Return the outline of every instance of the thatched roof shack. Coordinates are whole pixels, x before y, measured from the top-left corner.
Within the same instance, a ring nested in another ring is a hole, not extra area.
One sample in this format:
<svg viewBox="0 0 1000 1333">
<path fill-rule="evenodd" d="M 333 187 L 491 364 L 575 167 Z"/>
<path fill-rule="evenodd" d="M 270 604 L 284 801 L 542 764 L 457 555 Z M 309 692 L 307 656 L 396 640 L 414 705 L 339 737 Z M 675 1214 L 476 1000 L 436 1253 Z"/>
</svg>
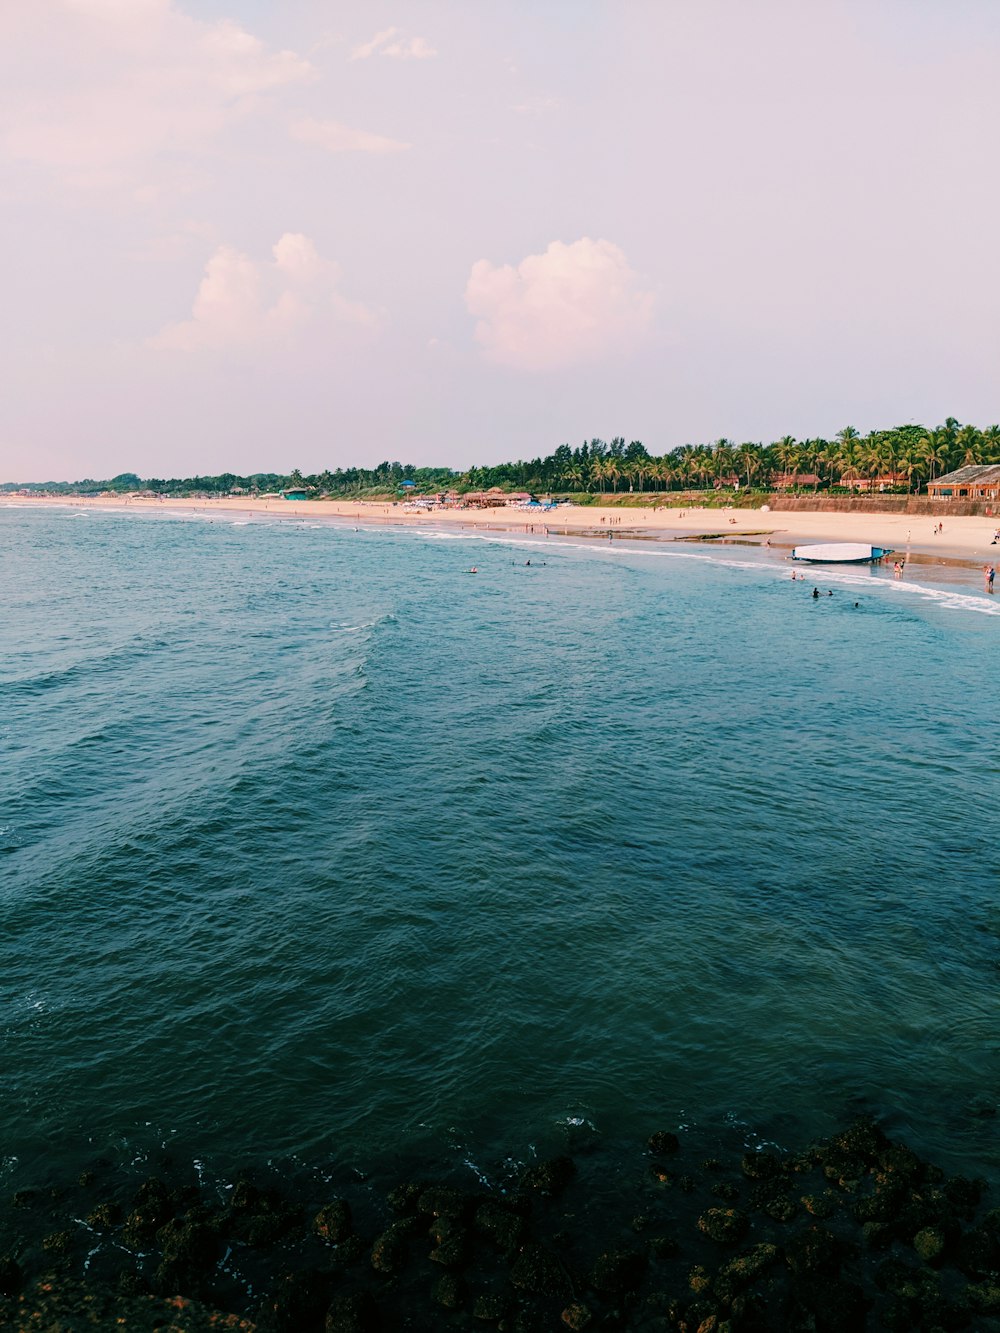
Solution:
<svg viewBox="0 0 1000 1333">
<path fill-rule="evenodd" d="M 859 492 L 866 491 L 883 491 L 895 489 L 909 489 L 909 479 L 906 473 L 898 472 L 888 472 L 875 477 L 844 476 L 839 483 L 850 490 Z"/>
<path fill-rule="evenodd" d="M 989 465 L 967 465 L 927 483 L 928 494 L 932 497 L 940 499 L 965 498 L 994 500 L 1000 498 L 1000 463 Z"/>
<path fill-rule="evenodd" d="M 808 486 L 815 489 L 819 486 L 821 479 L 817 474 L 809 473 L 802 473 L 786 472 L 773 475 L 771 479 L 771 488 L 776 491 Z"/>
</svg>

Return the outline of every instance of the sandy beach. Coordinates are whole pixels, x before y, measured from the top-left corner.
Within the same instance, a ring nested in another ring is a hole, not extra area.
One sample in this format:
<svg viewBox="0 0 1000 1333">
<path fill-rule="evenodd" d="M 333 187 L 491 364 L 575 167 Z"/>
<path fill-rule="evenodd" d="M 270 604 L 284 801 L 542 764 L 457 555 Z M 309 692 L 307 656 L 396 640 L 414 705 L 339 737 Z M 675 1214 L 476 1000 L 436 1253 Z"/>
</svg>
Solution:
<svg viewBox="0 0 1000 1333">
<path fill-rule="evenodd" d="M 563 506 L 552 512 L 533 514 L 511 509 L 438 509 L 425 514 L 404 509 L 404 505 L 342 500 L 291 501 L 234 497 L 215 499 L 171 499 L 92 497 L 8 497 L 0 503 L 54 505 L 88 508 L 176 509 L 201 513 L 265 513 L 286 518 L 333 517 L 367 523 L 389 523 L 410 526 L 449 526 L 525 533 L 604 537 L 609 531 L 622 538 L 691 538 L 711 536 L 769 545 L 779 551 L 807 541 L 858 541 L 881 545 L 917 559 L 986 563 L 996 561 L 1000 546 L 991 544 L 1000 524 L 996 517 L 919 515 L 703 508 Z"/>
</svg>

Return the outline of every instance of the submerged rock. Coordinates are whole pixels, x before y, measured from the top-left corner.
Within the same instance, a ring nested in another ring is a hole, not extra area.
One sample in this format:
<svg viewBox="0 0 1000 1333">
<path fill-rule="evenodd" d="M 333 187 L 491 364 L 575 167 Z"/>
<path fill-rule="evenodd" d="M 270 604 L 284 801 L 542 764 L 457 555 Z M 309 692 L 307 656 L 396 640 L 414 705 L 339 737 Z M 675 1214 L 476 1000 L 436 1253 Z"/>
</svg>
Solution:
<svg viewBox="0 0 1000 1333">
<path fill-rule="evenodd" d="M 514 1286 L 533 1294 L 549 1296 L 566 1296 L 571 1294 L 571 1284 L 562 1262 L 550 1251 L 540 1244 L 530 1244 L 523 1249 L 510 1271 L 510 1279 Z"/>
<path fill-rule="evenodd" d="M 548 1195 L 554 1195 L 565 1189 L 574 1177 L 576 1169 L 571 1158 L 560 1156 L 536 1164 L 526 1170 L 521 1179 L 522 1188 Z"/>
<path fill-rule="evenodd" d="M 516 1211 L 502 1204 L 487 1200 L 477 1208 L 474 1217 L 474 1225 L 477 1231 L 484 1235 L 497 1249 L 504 1253 L 511 1253 L 519 1245 L 524 1229 L 524 1221 Z"/>
<path fill-rule="evenodd" d="M 680 1143 L 678 1136 L 674 1133 L 669 1131 L 657 1131 L 651 1135 L 647 1141 L 647 1148 L 654 1156 L 663 1156 L 674 1155 L 679 1151 Z"/>
<path fill-rule="evenodd" d="M 633 1290 L 639 1285 L 647 1266 L 647 1259 L 643 1253 L 633 1250 L 616 1250 L 602 1253 L 595 1262 L 591 1274 L 591 1285 L 598 1291 L 615 1294 Z"/>
<path fill-rule="evenodd" d="M 356 1292 L 337 1297 L 329 1308 L 325 1321 L 325 1333 L 377 1333 L 380 1327 L 379 1310 L 368 1292 Z"/>
<path fill-rule="evenodd" d="M 328 1244 L 335 1245 L 340 1243 L 350 1235 L 352 1230 L 352 1215 L 350 1205 L 344 1199 L 336 1199 L 319 1210 L 313 1221 L 313 1231 L 322 1240 Z"/>
</svg>

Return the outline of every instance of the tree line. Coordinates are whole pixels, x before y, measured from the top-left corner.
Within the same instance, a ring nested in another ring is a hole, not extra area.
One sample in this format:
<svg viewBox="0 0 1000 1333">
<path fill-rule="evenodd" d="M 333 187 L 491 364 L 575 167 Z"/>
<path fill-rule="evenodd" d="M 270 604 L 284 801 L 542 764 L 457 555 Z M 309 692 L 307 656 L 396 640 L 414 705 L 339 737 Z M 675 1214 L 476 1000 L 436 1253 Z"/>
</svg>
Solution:
<svg viewBox="0 0 1000 1333">
<path fill-rule="evenodd" d="M 807 490 L 849 488 L 857 482 L 876 489 L 918 492 L 929 481 L 962 465 L 1000 463 L 1000 424 L 981 428 L 948 417 L 943 425 L 932 428 L 911 424 L 862 434 L 848 425 L 833 437 L 799 440 L 789 435 L 769 444 L 721 438 L 711 443 L 683 445 L 661 455 L 651 454 L 641 441 L 591 439 L 574 448 L 563 443 L 546 457 L 470 467 L 466 472 L 385 461 L 373 468 L 339 468 L 308 475 L 295 468 L 289 473 L 223 474 L 182 478 L 142 478 L 128 471 L 108 480 L 29 484 L 4 483 L 0 490 L 24 489 L 59 494 L 152 492 L 159 495 L 262 494 L 300 488 L 313 495 L 346 496 L 398 493 L 405 481 L 419 494 L 447 490 L 521 489 L 535 493 L 592 493 L 607 494 L 724 489 L 768 490 L 776 484 Z"/>
</svg>

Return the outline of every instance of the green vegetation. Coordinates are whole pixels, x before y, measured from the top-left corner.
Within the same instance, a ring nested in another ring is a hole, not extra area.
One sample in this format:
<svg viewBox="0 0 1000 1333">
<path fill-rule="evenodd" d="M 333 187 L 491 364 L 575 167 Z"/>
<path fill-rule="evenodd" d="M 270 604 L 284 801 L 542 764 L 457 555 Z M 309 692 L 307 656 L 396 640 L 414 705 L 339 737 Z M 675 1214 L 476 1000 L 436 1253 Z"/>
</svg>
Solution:
<svg viewBox="0 0 1000 1333">
<path fill-rule="evenodd" d="M 964 426 L 950 416 L 943 425 L 933 428 L 910 424 L 863 435 L 848 425 L 832 440 L 783 438 L 770 444 L 720 439 L 711 444 L 685 445 L 656 457 L 639 441 L 591 439 L 575 449 L 564 443 L 546 458 L 471 467 L 465 472 L 386 461 L 373 468 L 350 468 L 305 475 L 295 468 L 290 474 L 264 473 L 242 476 L 230 473 L 174 479 L 144 478 L 128 472 L 106 481 L 87 480 L 70 483 L 3 483 L 0 489 L 66 494 L 151 492 L 165 496 L 259 494 L 301 487 L 314 496 L 365 498 L 399 494 L 403 481 L 411 481 L 418 495 L 444 490 L 521 489 L 537 493 L 573 494 L 579 501 L 674 491 L 768 491 L 774 487 L 803 492 L 865 490 L 916 494 L 927 481 L 962 465 L 1000 462 L 1000 426 Z"/>
</svg>

